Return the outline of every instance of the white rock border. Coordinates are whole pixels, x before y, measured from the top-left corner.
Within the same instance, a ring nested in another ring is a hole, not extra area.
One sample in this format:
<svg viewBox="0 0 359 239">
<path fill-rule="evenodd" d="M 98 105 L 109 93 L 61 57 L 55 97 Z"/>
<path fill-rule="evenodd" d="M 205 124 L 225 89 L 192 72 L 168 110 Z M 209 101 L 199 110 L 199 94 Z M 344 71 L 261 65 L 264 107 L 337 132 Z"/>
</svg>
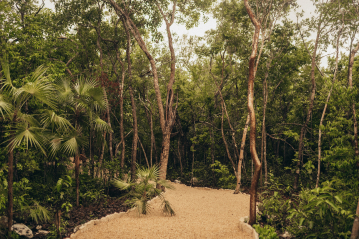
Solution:
<svg viewBox="0 0 359 239">
<path fill-rule="evenodd" d="M 125 212 L 123 212 L 117 213 L 117 212 L 108 215 L 99 219 L 92 220 L 85 223 L 76 227 L 75 226 L 74 233 L 71 234 L 69 238 L 74 239 L 76 239 L 82 232 L 86 232 L 87 231 L 94 226 L 99 225 L 102 223 L 107 222 L 113 219 L 120 218 L 132 211 L 135 210 L 136 210 L 136 208 L 132 208 Z M 157 196 L 147 202 L 149 203 L 149 204 L 153 202 L 157 199 L 158 199 L 158 196 Z"/>
<path fill-rule="evenodd" d="M 243 217 L 239 219 L 239 227 L 240 231 L 245 232 L 249 234 L 251 234 L 253 239 L 259 239 L 259 235 L 252 226 L 251 227 L 248 223 L 244 222 L 247 220 L 248 222 L 248 217 Z"/>
</svg>

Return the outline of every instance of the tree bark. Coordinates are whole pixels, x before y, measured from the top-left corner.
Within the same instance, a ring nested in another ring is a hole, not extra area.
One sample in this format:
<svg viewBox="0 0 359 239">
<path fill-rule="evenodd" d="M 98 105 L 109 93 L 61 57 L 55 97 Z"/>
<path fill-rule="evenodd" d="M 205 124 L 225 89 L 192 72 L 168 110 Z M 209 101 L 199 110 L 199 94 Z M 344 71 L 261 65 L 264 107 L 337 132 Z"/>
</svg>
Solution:
<svg viewBox="0 0 359 239">
<path fill-rule="evenodd" d="M 105 87 L 103 87 L 103 92 L 106 105 L 107 121 L 108 124 L 111 129 L 112 129 L 111 124 L 110 111 L 110 107 L 106 91 Z M 109 133 L 109 146 L 110 158 L 112 162 L 113 160 L 113 135 L 112 131 L 110 132 Z"/>
<path fill-rule="evenodd" d="M 8 156 L 8 206 L 7 210 L 8 222 L 8 237 L 11 238 L 11 231 L 13 220 L 13 158 L 14 160 L 13 153 L 13 149 L 11 149 Z"/>
<path fill-rule="evenodd" d="M 248 113 L 243 133 L 240 150 L 240 153 L 237 168 L 237 173 L 238 175 L 236 176 L 237 180 L 236 188 L 235 189 L 234 194 L 238 194 L 240 191 L 241 185 L 242 171 L 242 164 L 244 157 L 244 150 L 246 138 L 247 133 L 250 120 L 250 116 Z"/>
<path fill-rule="evenodd" d="M 298 189 L 299 180 L 301 167 L 303 155 L 304 139 L 306 131 L 307 126 L 309 122 L 313 108 L 314 101 L 316 89 L 315 75 L 316 61 L 316 55 L 319 43 L 319 39 L 321 34 L 322 16 L 322 12 L 319 17 L 318 27 L 317 30 L 317 34 L 311 61 L 311 74 L 310 79 L 311 77 L 312 88 L 310 97 L 309 102 L 309 106 L 305 123 L 302 125 L 301 130 L 299 144 L 298 155 L 298 159 L 296 167 L 295 178 L 293 187 L 295 191 L 296 190 Z"/>
<path fill-rule="evenodd" d="M 351 236 L 350 239 L 358 239 L 359 237 L 359 200 L 358 203 L 356 211 L 356 214 L 353 225 L 352 230 Z"/>
<path fill-rule="evenodd" d="M 337 40 L 336 51 L 336 58 L 335 69 L 331 87 L 327 97 L 326 101 L 322 114 L 319 127 L 318 146 L 318 169 L 317 173 L 316 186 L 314 187 L 318 188 L 319 185 L 321 164 L 321 146 L 322 128 L 325 115 L 329 100 L 331 96 L 332 91 L 335 83 L 338 66 L 339 47 L 339 43 L 342 30 L 344 26 L 344 22 L 343 20 L 342 26 L 338 34 Z"/>
<path fill-rule="evenodd" d="M 258 46 L 258 42 L 261 25 L 254 15 L 250 6 L 249 5 L 248 0 L 244 0 L 244 4 L 247 12 L 255 28 L 252 43 L 252 50 L 249 61 L 248 91 L 248 110 L 250 117 L 250 150 L 253 163 L 255 167 L 251 185 L 250 194 L 250 210 L 249 225 L 255 224 L 256 220 L 256 210 L 257 190 L 258 184 L 261 168 L 261 163 L 258 157 L 256 149 L 256 123 L 254 107 L 254 83 L 256 71 L 255 63 Z"/>
<path fill-rule="evenodd" d="M 79 155 L 80 154 L 76 153 L 75 158 L 75 171 L 76 187 L 76 206 L 79 207 L 79 187 L 80 183 L 79 178 Z"/>
</svg>

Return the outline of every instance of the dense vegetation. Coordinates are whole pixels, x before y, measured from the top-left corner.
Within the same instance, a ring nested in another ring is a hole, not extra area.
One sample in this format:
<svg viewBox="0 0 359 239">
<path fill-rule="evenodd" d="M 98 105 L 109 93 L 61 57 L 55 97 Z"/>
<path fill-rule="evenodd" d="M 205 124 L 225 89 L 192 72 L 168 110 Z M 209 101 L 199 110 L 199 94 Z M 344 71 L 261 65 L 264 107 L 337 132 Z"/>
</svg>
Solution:
<svg viewBox="0 0 359 239">
<path fill-rule="evenodd" d="M 156 196 L 165 185 L 164 179 L 179 180 L 186 184 L 235 189 L 235 193 L 249 190 L 251 197 L 250 222 L 263 235 L 273 238 L 286 231 L 299 238 L 358 238 L 359 226 L 354 221 L 359 194 L 358 181 L 359 159 L 357 120 L 359 74 L 359 60 L 355 56 L 359 49 L 359 3 L 355 0 L 313 0 L 316 11 L 310 19 L 303 19 L 301 14 L 297 14 L 297 21 L 291 21 L 287 15 L 297 7 L 296 0 L 178 0 L 173 1 L 161 0 L 136 1 L 120 0 L 54 0 L 55 10 L 46 9 L 43 4 L 32 0 L 0 0 L 0 55 L 1 59 L 0 86 L 0 215 L 9 217 L 7 228 L 11 228 L 12 221 L 50 221 L 53 225 L 53 236 L 60 235 L 71 211 L 80 210 L 81 206 L 97 204 L 115 196 L 113 182 L 122 182 L 122 188 L 135 188 L 136 164 L 150 168 L 158 164 L 158 189 L 145 184 Z M 174 22 L 192 28 L 209 17 L 217 19 L 217 28 L 206 33 L 205 37 L 177 36 L 170 29 Z M 257 218 L 256 200 L 261 202 Z M 165 32 L 160 31 L 161 25 L 165 25 Z"/>
</svg>

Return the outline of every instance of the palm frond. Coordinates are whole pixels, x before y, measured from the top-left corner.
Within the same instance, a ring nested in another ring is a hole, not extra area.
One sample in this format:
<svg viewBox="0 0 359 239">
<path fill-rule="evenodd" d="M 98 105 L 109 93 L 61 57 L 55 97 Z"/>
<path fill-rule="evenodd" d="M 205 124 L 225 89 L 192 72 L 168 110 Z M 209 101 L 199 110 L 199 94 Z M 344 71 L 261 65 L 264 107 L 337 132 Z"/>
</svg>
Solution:
<svg viewBox="0 0 359 239">
<path fill-rule="evenodd" d="M 42 116 L 41 123 L 44 127 L 53 126 L 58 126 L 56 127 L 60 130 L 66 130 L 69 128 L 73 128 L 70 122 L 65 118 L 56 114 L 54 111 L 50 110 L 45 110 L 44 114 Z"/>
<path fill-rule="evenodd" d="M 68 155 L 75 155 L 79 153 L 79 144 L 76 137 L 71 137 L 73 138 L 70 138 L 63 143 L 60 149 L 63 150 L 64 153 Z"/>
<path fill-rule="evenodd" d="M 121 180 L 117 179 L 113 180 L 112 183 L 113 185 L 121 190 L 125 190 L 129 188 L 130 188 L 131 184 Z"/>
<path fill-rule="evenodd" d="M 20 145 L 25 142 L 27 149 L 30 144 L 31 148 L 33 146 L 39 149 L 43 152 L 44 156 L 46 153 L 42 145 L 42 137 L 39 133 L 43 130 L 40 128 L 34 127 L 30 127 L 29 128 L 27 124 L 23 124 L 18 127 L 17 126 L 16 132 L 14 136 L 11 140 L 7 147 L 11 150 Z"/>
<path fill-rule="evenodd" d="M 175 189 L 175 188 L 174 186 L 170 184 L 171 183 L 166 180 L 157 180 L 156 183 L 159 184 L 164 187 L 170 189 Z"/>
<path fill-rule="evenodd" d="M 0 82 L 4 82 L 3 83 L 2 89 L 10 90 L 12 93 L 15 88 L 12 83 L 12 81 L 10 75 L 10 71 L 7 56 L 6 54 L 2 59 L 0 59 L 3 72 L 4 72 L 5 79 L 0 79 Z"/>
<path fill-rule="evenodd" d="M 56 97 L 54 85 L 44 76 L 46 70 L 43 66 L 39 66 L 35 71 L 32 76 L 33 81 L 28 82 L 23 86 L 19 88 L 14 91 L 14 95 L 16 99 L 20 99 L 23 102 L 27 100 L 31 95 L 52 108 L 55 108 L 55 103 Z"/>
<path fill-rule="evenodd" d="M 62 79 L 60 80 L 56 80 L 55 83 L 55 88 L 57 91 L 58 97 L 59 95 L 59 100 L 63 101 L 64 102 L 71 102 L 73 98 L 73 94 L 74 95 L 71 88 L 71 82 L 67 79 Z"/>
<path fill-rule="evenodd" d="M 13 109 L 12 104 L 9 103 L 5 101 L 4 97 L 1 93 L 0 95 L 0 110 L 1 116 L 5 119 L 4 113 L 5 114 L 9 114 L 12 110 Z"/>
<path fill-rule="evenodd" d="M 99 117 L 97 117 L 99 116 L 95 117 L 94 122 L 94 126 L 95 130 L 99 131 L 100 132 L 113 132 L 112 128 L 108 125 L 108 123 L 103 120 Z"/>
<path fill-rule="evenodd" d="M 34 116 L 29 114 L 23 113 L 19 111 L 17 113 L 17 119 L 22 122 L 26 124 L 27 124 L 38 127 L 40 126 L 40 123 L 36 120 Z"/>
<path fill-rule="evenodd" d="M 163 213 L 166 214 L 170 214 L 170 216 L 175 216 L 175 212 L 171 206 L 169 202 L 170 201 L 165 200 L 164 199 L 162 203 L 163 207 Z"/>
<path fill-rule="evenodd" d="M 43 222 L 49 222 L 51 219 L 49 211 L 44 207 L 40 205 L 37 201 L 34 201 L 34 205 L 29 207 L 29 212 L 30 216 L 36 223 Z"/>
</svg>

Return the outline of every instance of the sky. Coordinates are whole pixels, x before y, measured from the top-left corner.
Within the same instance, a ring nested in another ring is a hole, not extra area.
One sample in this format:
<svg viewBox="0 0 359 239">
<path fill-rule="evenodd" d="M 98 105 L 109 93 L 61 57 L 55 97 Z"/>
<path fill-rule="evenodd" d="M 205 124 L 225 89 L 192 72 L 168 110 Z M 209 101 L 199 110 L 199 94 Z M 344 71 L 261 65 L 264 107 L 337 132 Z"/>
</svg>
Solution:
<svg viewBox="0 0 359 239">
<path fill-rule="evenodd" d="M 216 20 L 212 18 L 211 18 L 205 23 L 200 23 L 198 27 L 190 28 L 192 29 L 187 30 L 184 25 L 180 25 L 175 23 L 171 26 L 171 30 L 175 33 L 180 36 L 185 34 L 190 36 L 204 36 L 206 31 L 211 29 L 215 29 L 217 24 L 216 25 Z M 300 13 L 303 9 L 304 10 L 304 14 L 303 18 L 307 18 L 310 17 L 312 13 L 313 13 L 315 8 L 310 0 L 298 0 L 298 5 L 300 5 L 299 11 Z M 45 7 L 52 9 L 54 9 L 54 4 L 49 0 L 45 0 Z M 290 14 L 290 18 L 294 21 L 296 21 L 296 16 L 295 12 L 291 12 Z M 163 26 L 161 30 L 161 31 L 165 32 L 165 27 Z"/>
<path fill-rule="evenodd" d="M 185 26 L 183 25 L 178 24 L 174 23 L 171 27 L 171 29 L 172 33 L 176 33 L 180 37 L 185 34 L 189 36 L 196 36 L 203 37 L 205 34 L 205 32 L 211 29 L 215 29 L 217 25 L 215 19 L 211 18 L 209 18 L 209 20 L 205 23 L 201 23 L 196 27 L 187 30 Z M 297 20 L 296 16 L 296 12 L 304 12 L 303 19 L 308 18 L 314 14 L 315 8 L 311 0 L 297 0 L 297 5 L 298 3 L 299 7 L 296 11 L 291 11 L 289 15 L 289 17 L 292 21 L 296 22 Z M 54 4 L 49 0 L 45 0 L 45 7 L 52 9 L 54 9 Z M 326 66 L 327 64 L 327 60 L 326 58 L 321 60 L 321 66 Z M 165 33 L 165 27 L 164 24 L 160 30 L 163 33 Z M 333 52 L 333 48 L 329 48 L 328 50 L 329 52 Z M 310 38 L 310 40 L 314 38 L 313 34 Z M 166 34 L 163 35 L 166 36 Z"/>
</svg>

